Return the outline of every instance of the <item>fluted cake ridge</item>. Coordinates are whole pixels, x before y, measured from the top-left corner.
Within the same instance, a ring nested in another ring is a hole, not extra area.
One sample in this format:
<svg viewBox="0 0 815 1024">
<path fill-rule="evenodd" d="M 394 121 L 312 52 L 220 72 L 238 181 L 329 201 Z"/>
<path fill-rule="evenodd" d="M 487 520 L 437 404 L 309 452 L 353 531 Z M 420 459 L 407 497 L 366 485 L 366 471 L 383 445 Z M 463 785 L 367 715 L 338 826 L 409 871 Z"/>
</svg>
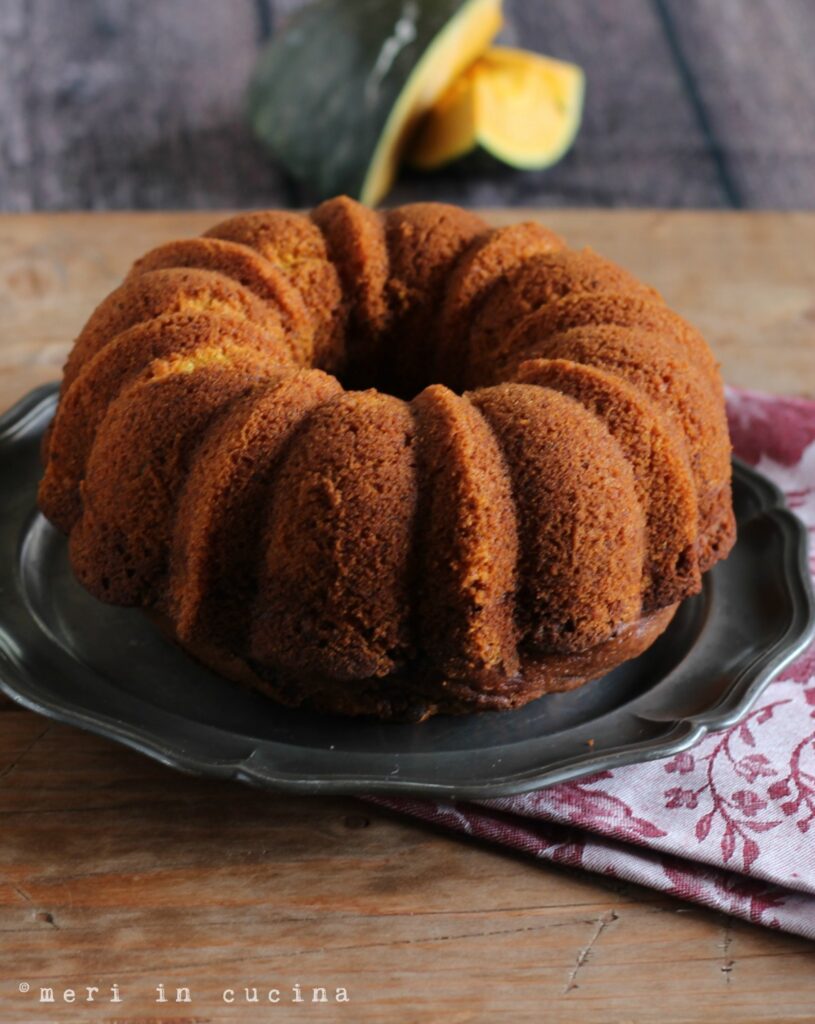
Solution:
<svg viewBox="0 0 815 1024">
<path fill-rule="evenodd" d="M 95 309 L 68 356 L 57 414 L 45 442 L 40 508 L 68 536 L 71 565 L 79 581 L 101 601 L 145 608 L 192 655 L 229 678 L 255 686 L 282 703 L 333 712 L 418 720 L 431 714 L 517 707 L 544 693 L 580 685 L 647 649 L 734 541 L 729 442 L 719 370 L 702 336 L 633 275 L 589 249 L 572 250 L 555 233 L 532 221 L 493 230 L 476 213 L 445 204 L 421 203 L 378 212 L 340 196 L 307 213 L 264 211 L 236 215 L 196 238 L 161 245 L 136 261 L 122 285 Z"/>
</svg>

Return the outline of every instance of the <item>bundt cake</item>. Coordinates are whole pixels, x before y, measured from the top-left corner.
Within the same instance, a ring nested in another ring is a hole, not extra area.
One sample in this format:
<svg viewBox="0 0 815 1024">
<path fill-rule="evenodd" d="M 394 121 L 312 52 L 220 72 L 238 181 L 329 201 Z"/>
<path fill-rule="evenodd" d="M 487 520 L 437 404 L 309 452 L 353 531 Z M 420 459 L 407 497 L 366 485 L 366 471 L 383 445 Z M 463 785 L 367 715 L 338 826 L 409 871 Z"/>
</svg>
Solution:
<svg viewBox="0 0 815 1024">
<path fill-rule="evenodd" d="M 93 313 L 68 356 L 57 414 L 45 440 L 40 509 L 69 539 L 70 562 L 79 581 L 101 601 L 145 608 L 185 650 L 226 677 L 250 684 L 286 705 L 415 721 L 436 713 L 511 708 L 598 677 L 651 644 L 734 541 L 729 442 L 718 369 L 702 337 L 647 286 L 590 250 L 570 251 L 556 234 L 532 222 L 492 230 L 477 214 L 438 203 L 410 205 L 380 213 L 340 196 L 305 214 L 275 211 L 242 214 L 216 225 L 201 238 L 167 243 L 137 260 L 124 282 Z"/>
</svg>

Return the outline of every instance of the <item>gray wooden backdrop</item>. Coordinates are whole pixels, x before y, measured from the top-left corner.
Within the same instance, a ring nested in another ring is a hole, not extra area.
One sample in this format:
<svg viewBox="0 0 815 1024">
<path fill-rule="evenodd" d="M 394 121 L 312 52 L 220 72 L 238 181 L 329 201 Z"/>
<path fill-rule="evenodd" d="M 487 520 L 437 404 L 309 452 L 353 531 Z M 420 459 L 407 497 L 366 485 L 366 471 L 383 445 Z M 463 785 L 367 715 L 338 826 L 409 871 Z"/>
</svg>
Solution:
<svg viewBox="0 0 815 1024">
<path fill-rule="evenodd" d="M 815 0 L 505 0 L 507 19 L 503 40 L 580 63 L 588 74 L 585 120 L 575 148 L 561 164 L 546 172 L 521 173 L 473 159 L 432 175 L 404 173 L 389 202 L 436 198 L 478 205 L 605 205 L 815 208 Z M 0 0 L 0 208 L 10 210 L 224 207 L 297 204 L 309 201 L 270 161 L 251 138 L 243 116 L 243 95 L 257 52 L 297 4 L 295 0 Z"/>
</svg>

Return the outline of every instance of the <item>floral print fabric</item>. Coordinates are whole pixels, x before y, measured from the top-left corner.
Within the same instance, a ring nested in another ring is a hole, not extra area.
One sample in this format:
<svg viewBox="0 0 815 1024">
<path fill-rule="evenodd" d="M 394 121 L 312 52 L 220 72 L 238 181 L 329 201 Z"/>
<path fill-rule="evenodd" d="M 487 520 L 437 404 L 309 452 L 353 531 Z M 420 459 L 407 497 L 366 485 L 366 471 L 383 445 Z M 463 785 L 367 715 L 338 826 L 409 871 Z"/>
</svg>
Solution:
<svg viewBox="0 0 815 1024">
<path fill-rule="evenodd" d="M 376 802 L 454 830 L 516 848 L 533 856 L 640 883 L 759 923 L 815 939 L 815 647 L 811 647 L 772 683 L 742 722 L 722 732 L 708 735 L 692 750 L 667 759 L 621 767 L 524 795 L 474 804 L 455 804 L 422 800 L 376 798 Z M 783 489 L 790 507 L 815 533 L 815 402 L 728 389 L 728 413 L 734 450 Z M 810 549 L 810 567 L 815 575 L 815 553 Z"/>
</svg>

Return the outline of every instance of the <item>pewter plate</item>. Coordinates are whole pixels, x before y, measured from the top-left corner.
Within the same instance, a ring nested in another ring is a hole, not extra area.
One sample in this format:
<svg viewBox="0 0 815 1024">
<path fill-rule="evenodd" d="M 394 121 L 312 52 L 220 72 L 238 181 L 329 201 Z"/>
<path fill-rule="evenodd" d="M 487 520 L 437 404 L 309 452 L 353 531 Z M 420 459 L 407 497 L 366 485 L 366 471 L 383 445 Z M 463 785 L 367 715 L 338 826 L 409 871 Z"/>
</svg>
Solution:
<svg viewBox="0 0 815 1024">
<path fill-rule="evenodd" d="M 97 602 L 75 582 L 68 563 L 65 541 L 35 509 L 35 494 L 40 473 L 39 442 L 56 404 L 56 385 L 33 391 L 0 419 L 0 688 L 26 708 L 114 739 L 180 770 L 293 791 L 321 793 L 391 793 L 483 799 L 521 792 L 626 763 L 667 756 L 692 746 L 708 731 L 727 727 L 743 716 L 773 677 L 803 649 L 815 632 L 815 604 L 806 562 L 806 532 L 772 484 L 741 462 L 734 462 L 734 490 L 739 541 L 728 559 L 706 576 L 703 592 L 683 604 L 668 630 L 644 655 L 574 692 L 546 696 L 516 711 L 434 719 L 417 725 L 391 724 L 284 709 L 207 671 L 160 635 L 139 610 L 114 608 Z"/>
</svg>

